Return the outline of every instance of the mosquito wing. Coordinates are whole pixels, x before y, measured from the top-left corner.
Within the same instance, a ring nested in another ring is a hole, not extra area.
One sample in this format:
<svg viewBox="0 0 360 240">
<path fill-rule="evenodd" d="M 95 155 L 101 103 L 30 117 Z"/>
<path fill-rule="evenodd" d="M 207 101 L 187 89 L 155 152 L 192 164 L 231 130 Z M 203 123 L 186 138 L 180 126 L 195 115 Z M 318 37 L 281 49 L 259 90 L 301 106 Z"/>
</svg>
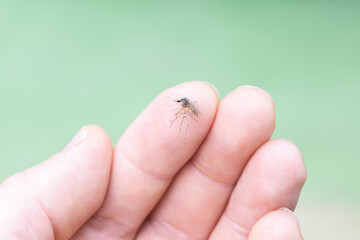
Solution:
<svg viewBox="0 0 360 240">
<path fill-rule="evenodd" d="M 200 114 L 202 117 L 202 114 L 196 106 L 194 102 L 193 102 L 188 99 L 187 98 L 188 104 L 193 113 L 198 116 Z"/>
</svg>

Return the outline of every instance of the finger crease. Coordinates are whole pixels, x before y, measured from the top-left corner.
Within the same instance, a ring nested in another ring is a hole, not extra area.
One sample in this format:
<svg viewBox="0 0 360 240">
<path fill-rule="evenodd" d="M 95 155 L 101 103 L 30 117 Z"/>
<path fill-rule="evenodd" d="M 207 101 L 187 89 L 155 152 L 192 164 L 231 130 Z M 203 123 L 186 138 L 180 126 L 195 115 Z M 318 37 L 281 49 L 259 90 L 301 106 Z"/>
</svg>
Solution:
<svg viewBox="0 0 360 240">
<path fill-rule="evenodd" d="M 205 177 L 215 183 L 221 185 L 226 188 L 233 188 L 235 185 L 235 183 L 231 183 L 219 180 L 221 178 L 215 169 L 213 168 L 200 158 L 196 158 L 198 159 L 195 161 L 199 161 L 202 163 L 196 163 L 194 160 L 190 161 L 191 164 L 196 170 L 198 172 Z M 204 168 L 208 169 L 211 173 L 205 173 L 208 171 L 203 170 Z"/>
<path fill-rule="evenodd" d="M 242 236 L 246 237 L 247 238 L 250 232 L 251 231 L 247 228 L 243 226 L 231 218 L 227 211 L 225 211 L 224 214 L 224 216 L 227 222 L 231 225 L 233 230 Z"/>
<path fill-rule="evenodd" d="M 161 174 L 156 173 L 151 171 L 149 171 L 139 166 L 133 161 L 131 159 L 125 152 L 126 151 L 120 150 L 120 155 L 133 166 L 137 169 L 138 169 L 142 172 L 158 180 L 164 181 L 166 182 L 172 179 L 172 177 L 165 176 Z"/>
<path fill-rule="evenodd" d="M 177 234 L 182 236 L 189 240 L 199 240 L 201 239 L 195 238 L 191 236 L 183 230 L 181 229 L 177 226 L 166 221 L 161 220 L 153 218 L 149 218 L 151 219 L 148 219 L 149 223 L 155 227 L 156 227 L 165 231 L 166 232 L 171 233 L 169 234 L 175 238 L 176 238 L 174 232 Z"/>
<path fill-rule="evenodd" d="M 130 227 L 126 226 L 115 220 L 111 218 L 102 216 L 96 215 L 89 222 L 89 224 L 94 230 L 99 232 L 105 236 L 109 239 L 129 238 L 135 234 L 136 230 L 131 230 Z M 112 226 L 109 228 L 110 227 L 105 228 L 104 226 Z M 112 230 L 115 229 L 115 231 Z"/>
</svg>

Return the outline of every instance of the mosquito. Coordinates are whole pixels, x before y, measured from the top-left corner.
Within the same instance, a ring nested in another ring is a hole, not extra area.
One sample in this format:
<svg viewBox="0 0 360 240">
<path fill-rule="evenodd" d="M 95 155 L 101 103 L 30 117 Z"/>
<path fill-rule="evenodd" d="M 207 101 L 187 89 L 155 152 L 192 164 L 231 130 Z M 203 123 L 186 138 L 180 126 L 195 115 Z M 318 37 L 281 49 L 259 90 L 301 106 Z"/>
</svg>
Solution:
<svg viewBox="0 0 360 240">
<path fill-rule="evenodd" d="M 185 97 L 183 97 L 179 99 L 174 99 L 168 96 L 168 98 L 177 103 L 181 103 L 180 107 L 173 110 L 175 117 L 173 120 L 169 120 L 171 121 L 170 128 L 177 119 L 181 116 L 180 129 L 179 127 L 178 139 L 180 136 L 181 130 L 183 123 L 184 119 L 188 116 L 190 116 L 194 121 L 198 122 L 198 120 L 194 117 L 196 116 L 197 118 L 200 114 L 202 116 L 201 112 L 199 110 L 196 106 L 196 101 L 192 101 Z M 188 122 L 185 132 L 185 144 L 187 141 L 187 131 L 189 127 L 189 123 Z"/>
</svg>

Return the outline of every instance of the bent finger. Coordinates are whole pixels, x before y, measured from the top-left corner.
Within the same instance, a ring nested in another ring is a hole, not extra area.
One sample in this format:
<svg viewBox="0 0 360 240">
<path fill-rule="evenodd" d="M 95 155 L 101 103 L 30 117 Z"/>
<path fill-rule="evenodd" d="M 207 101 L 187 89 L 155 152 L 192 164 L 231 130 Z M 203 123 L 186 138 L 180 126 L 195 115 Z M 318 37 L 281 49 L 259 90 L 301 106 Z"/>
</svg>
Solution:
<svg viewBox="0 0 360 240">
<path fill-rule="evenodd" d="M 112 154 L 112 146 L 109 138 L 103 130 L 96 126 L 87 126 L 82 128 L 66 148 L 46 161 L 23 172 L 18 173 L 4 181 L 0 186 L 0 239 L 68 239 L 97 211 L 104 199 L 110 175 Z"/>
<path fill-rule="evenodd" d="M 294 210 L 298 200 L 301 190 L 306 179 L 306 171 L 301 154 L 297 147 L 289 141 L 282 139 L 275 139 L 269 141 L 259 148 L 255 154 L 251 157 L 232 194 L 228 204 L 223 214 L 213 232 L 210 239 L 218 239 L 222 237 L 222 239 L 247 239 L 249 233 L 255 222 L 267 213 L 281 207 L 285 207 Z"/>
</svg>

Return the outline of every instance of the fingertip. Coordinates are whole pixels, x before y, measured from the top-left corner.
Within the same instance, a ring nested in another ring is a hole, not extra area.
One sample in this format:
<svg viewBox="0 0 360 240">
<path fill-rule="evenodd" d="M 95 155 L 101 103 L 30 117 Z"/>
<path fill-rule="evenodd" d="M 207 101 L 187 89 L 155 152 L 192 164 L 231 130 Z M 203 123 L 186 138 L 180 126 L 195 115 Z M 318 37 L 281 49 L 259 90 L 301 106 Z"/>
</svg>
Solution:
<svg viewBox="0 0 360 240">
<path fill-rule="evenodd" d="M 273 158 L 271 164 L 283 168 L 285 168 L 282 172 L 291 177 L 293 183 L 298 186 L 303 186 L 307 178 L 307 173 L 301 152 L 297 146 L 294 143 L 287 139 L 277 138 L 279 139 L 273 139 L 264 145 L 264 148 L 261 150 L 263 154 L 275 156 L 280 156 Z"/>
<path fill-rule="evenodd" d="M 267 126 L 272 135 L 275 128 L 275 105 L 273 99 L 270 94 L 263 89 L 253 86 L 245 86 L 241 86 L 236 89 L 225 97 L 226 102 L 240 103 L 248 107 L 243 109 L 247 111 L 246 118 L 250 121 L 256 124 L 260 121 L 262 126 Z M 238 107 L 228 103 L 232 109 L 237 109 Z M 253 120 L 258 119 L 258 122 Z M 233 113 L 234 111 L 228 111 Z"/>
<path fill-rule="evenodd" d="M 113 147 L 110 138 L 104 129 L 97 125 L 88 125 L 84 127 L 88 132 L 88 144 L 95 150 L 98 155 L 105 156 L 104 160 L 111 161 L 112 157 L 112 153 Z"/>
<path fill-rule="evenodd" d="M 105 133 L 104 129 L 97 125 L 86 125 L 80 128 L 80 129 L 71 140 L 64 149 L 63 152 L 74 148 L 78 146 L 84 142 L 85 146 L 88 146 L 88 144 L 92 145 L 95 151 L 99 151 L 103 152 L 108 155 L 108 153 L 112 151 L 112 144 L 110 139 L 106 132 Z"/>
<path fill-rule="evenodd" d="M 219 93 L 217 89 L 214 85 L 209 82 L 203 81 L 199 81 L 199 82 L 204 84 L 208 86 L 212 90 L 216 97 L 217 101 L 218 101 L 220 100 Z"/>
<path fill-rule="evenodd" d="M 74 168 L 75 166 L 78 170 L 76 171 L 90 171 L 95 173 L 94 177 L 98 177 L 102 179 L 109 179 L 112 162 L 112 156 L 113 150 L 111 141 L 108 135 L 102 127 L 95 125 L 84 125 L 78 132 L 65 149 L 61 152 L 57 154 L 64 160 L 73 161 L 70 159 L 77 159 L 74 163 L 68 167 Z M 103 183 L 108 181 L 100 181 Z M 61 164 L 59 161 L 57 164 Z"/>
<path fill-rule="evenodd" d="M 247 85 L 243 85 L 245 86 L 241 86 L 236 89 L 235 92 L 246 92 L 250 93 L 257 94 L 262 97 L 264 102 L 266 102 L 266 104 L 273 108 L 275 108 L 275 104 L 273 99 L 271 95 L 265 90 L 261 88 L 255 86 Z"/>
<path fill-rule="evenodd" d="M 270 212 L 264 216 L 259 220 L 256 223 L 252 229 L 249 236 L 249 240 L 264 240 L 262 239 L 271 240 L 282 240 L 297 239 L 301 240 L 303 239 L 298 221 L 294 214 L 290 210 L 285 208 L 282 208 L 275 211 Z"/>
<path fill-rule="evenodd" d="M 222 139 L 224 143 L 234 145 L 230 148 L 233 149 L 238 148 L 239 144 L 238 141 L 242 139 L 242 136 L 248 136 L 247 138 L 248 145 L 258 145 L 258 147 L 271 137 L 275 128 L 275 108 L 271 96 L 266 92 L 260 88 L 247 86 L 241 86 L 230 93 L 220 102 L 215 122 L 212 129 L 218 128 L 219 135 L 214 139 Z M 237 132 L 237 136 L 233 134 Z"/>
<path fill-rule="evenodd" d="M 82 174 L 82 182 L 78 181 L 77 185 L 84 184 L 86 187 L 82 189 L 83 195 L 79 200 L 80 201 L 87 197 L 87 193 L 92 195 L 92 192 L 97 191 L 97 197 L 87 199 L 93 203 L 91 203 L 92 207 L 100 207 L 106 192 L 109 182 L 112 164 L 112 158 L 113 150 L 111 141 L 104 129 L 96 125 L 86 125 L 78 132 L 86 131 L 86 138 L 79 143 L 59 153 L 57 158 L 62 158 L 62 161 L 69 161 L 68 165 L 69 171 L 75 171 L 80 174 Z M 59 160 L 56 164 L 62 164 Z M 71 182 L 71 179 L 67 180 Z"/>
</svg>

